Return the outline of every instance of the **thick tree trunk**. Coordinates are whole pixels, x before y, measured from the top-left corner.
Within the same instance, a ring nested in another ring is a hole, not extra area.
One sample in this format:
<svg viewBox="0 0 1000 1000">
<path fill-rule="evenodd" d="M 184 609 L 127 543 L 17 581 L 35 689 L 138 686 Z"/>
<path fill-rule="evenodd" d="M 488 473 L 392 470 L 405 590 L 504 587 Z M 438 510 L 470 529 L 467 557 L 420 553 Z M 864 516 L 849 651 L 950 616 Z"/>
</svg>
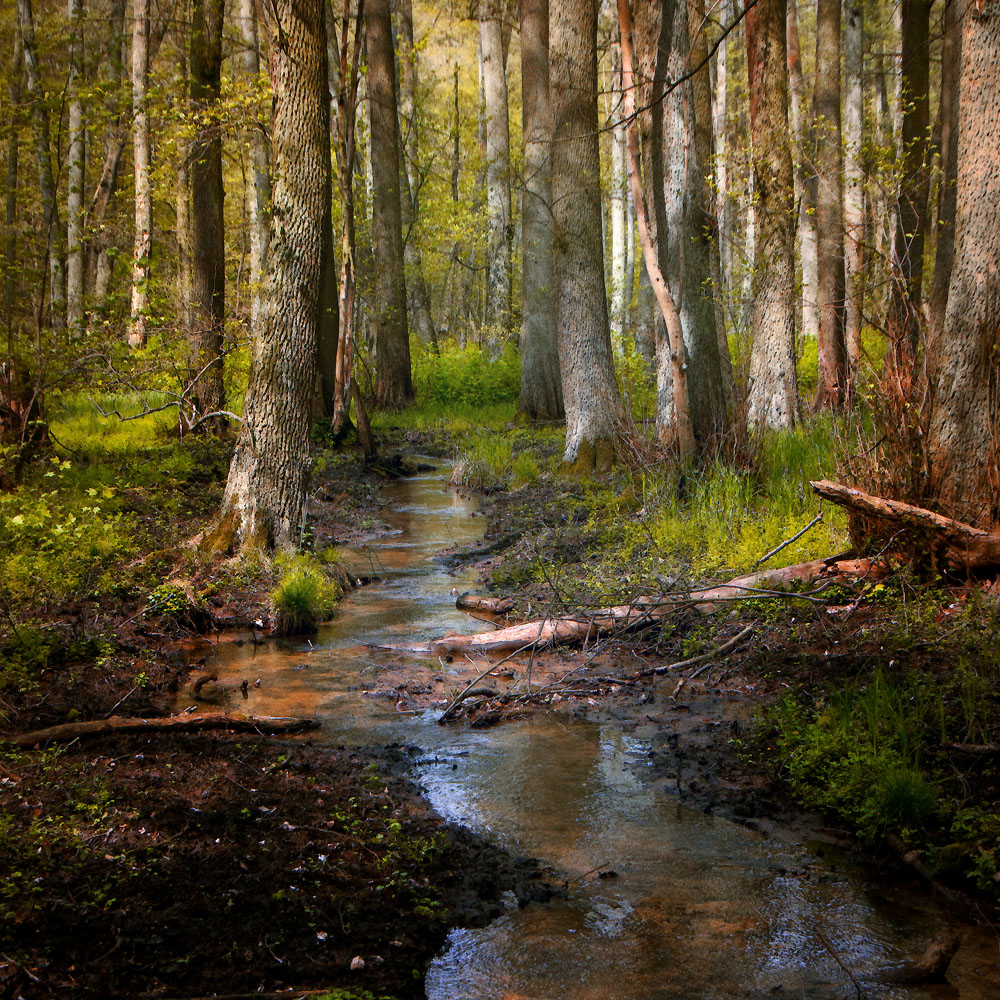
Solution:
<svg viewBox="0 0 1000 1000">
<path fill-rule="evenodd" d="M 224 192 L 222 170 L 222 136 L 218 113 L 221 90 L 223 0 L 193 0 L 190 48 L 190 96 L 193 113 L 197 116 L 198 128 L 188 151 L 190 190 L 191 301 L 188 307 L 189 378 L 194 383 L 189 396 L 196 419 L 225 409 L 225 392 L 223 380 L 223 342 L 225 318 L 225 253 Z M 222 432 L 226 426 L 226 417 L 219 415 L 200 425 L 205 431 Z"/>
<path fill-rule="evenodd" d="M 135 222 L 131 294 L 130 320 L 127 339 L 130 346 L 137 348 L 145 346 L 148 333 L 148 287 L 152 246 L 152 209 L 150 167 L 150 148 L 151 140 L 147 93 L 149 56 L 150 0 L 134 0 L 132 48 L 133 152 L 134 156 Z"/>
<path fill-rule="evenodd" d="M 748 422 L 753 426 L 788 429 L 796 422 L 798 403 L 795 363 L 795 286 L 793 236 L 793 183 L 787 110 L 788 82 L 786 55 L 786 0 L 760 0 L 746 15 L 746 22 L 755 213 L 753 336 L 748 403 Z"/>
<path fill-rule="evenodd" d="M 522 286 L 521 379 L 520 411 L 532 421 L 560 420 L 564 416 L 559 354 L 553 257 L 553 223 L 551 161 L 552 116 L 549 87 L 549 0 L 521 0 L 520 10 L 522 102 L 524 149 L 524 188 L 522 194 Z"/>
<path fill-rule="evenodd" d="M 845 149 L 843 214 L 845 238 L 845 288 L 846 292 L 845 339 L 848 385 L 852 386 L 856 378 L 860 361 L 864 295 L 864 244 L 865 197 L 863 157 L 864 129 L 863 52 L 863 0 L 844 0 L 844 143 Z"/>
<path fill-rule="evenodd" d="M 844 291 L 843 165 L 842 158 L 840 50 L 841 46 L 841 0 L 817 0 L 816 75 L 814 105 L 817 183 L 816 222 L 818 259 L 817 280 L 817 298 L 819 309 L 818 362 L 818 384 L 814 404 L 815 408 L 838 407 L 843 403 L 847 383 L 844 335 Z"/>
<path fill-rule="evenodd" d="M 84 233 L 83 194 L 85 179 L 85 135 L 81 94 L 84 57 L 83 22 L 84 0 L 68 0 L 68 16 L 70 23 L 70 65 L 67 86 L 69 97 L 68 121 L 69 141 L 67 171 L 67 241 L 66 308 L 67 326 L 72 336 L 79 337 L 84 331 Z"/>
<path fill-rule="evenodd" d="M 558 285 L 558 336 L 566 427 L 563 462 L 581 472 L 610 468 L 615 454 L 615 427 L 620 408 L 610 336 L 603 258 L 601 186 L 597 114 L 596 0 L 556 0 L 550 7 L 550 81 L 553 113 L 552 176 L 556 270 Z"/>
<path fill-rule="evenodd" d="M 899 162 L 900 183 L 895 232 L 892 244 L 890 297 L 887 321 L 890 343 L 887 360 L 905 370 L 912 364 L 919 338 L 924 244 L 929 186 L 927 163 L 929 116 L 929 22 L 930 0 L 901 0 L 901 80 L 900 84 L 901 146 Z"/>
<path fill-rule="evenodd" d="M 510 325 L 512 277 L 511 250 L 513 231 L 511 203 L 508 99 L 505 63 L 503 52 L 502 0 L 479 0 L 479 30 L 484 101 L 485 129 L 486 189 L 488 231 L 485 325 L 491 336 L 502 339 Z"/>
<path fill-rule="evenodd" d="M 937 241 L 933 282 L 929 305 L 929 325 L 932 330 L 938 329 L 944 321 L 955 246 L 956 183 L 959 127 L 959 81 L 962 53 L 962 18 L 965 6 L 961 0 L 946 0 L 943 22 L 941 92 L 939 113 L 940 125 L 939 158 L 940 168 L 937 213 Z"/>
<path fill-rule="evenodd" d="M 17 0 L 17 7 L 28 93 L 34 122 L 42 213 L 43 230 L 47 248 L 47 261 L 51 326 L 59 331 L 65 327 L 65 274 L 62 232 L 57 203 L 57 189 L 50 143 L 50 126 L 46 95 L 42 85 L 31 0 Z"/>
<path fill-rule="evenodd" d="M 370 155 L 373 175 L 372 242 L 378 264 L 375 275 L 375 358 L 377 367 L 376 396 L 378 406 L 391 409 L 403 406 L 413 399 L 407 320 L 401 221 L 400 166 L 393 44 L 388 0 L 367 0 L 365 11 L 368 75 L 367 83 L 370 123 Z"/>
<path fill-rule="evenodd" d="M 927 351 L 931 398 L 928 446 L 931 492 L 946 513 L 980 527 L 996 525 L 1000 511 L 1000 428 L 998 360 L 1000 299 L 1000 175 L 994 166 L 1000 161 L 1000 1 L 985 0 L 981 12 L 969 7 L 964 18 L 960 90 L 955 250 L 944 326 L 932 332 Z"/>
<path fill-rule="evenodd" d="M 309 456 L 310 411 L 316 373 L 316 347 L 322 302 L 323 240 L 330 195 L 330 147 L 327 63 L 323 0 L 276 0 L 264 7 L 269 38 L 270 77 L 273 95 L 272 144 L 274 158 L 273 219 L 260 327 L 254 331 L 254 352 L 243 417 L 229 473 L 219 521 L 204 542 L 214 552 L 297 546 L 302 532 Z"/>
</svg>

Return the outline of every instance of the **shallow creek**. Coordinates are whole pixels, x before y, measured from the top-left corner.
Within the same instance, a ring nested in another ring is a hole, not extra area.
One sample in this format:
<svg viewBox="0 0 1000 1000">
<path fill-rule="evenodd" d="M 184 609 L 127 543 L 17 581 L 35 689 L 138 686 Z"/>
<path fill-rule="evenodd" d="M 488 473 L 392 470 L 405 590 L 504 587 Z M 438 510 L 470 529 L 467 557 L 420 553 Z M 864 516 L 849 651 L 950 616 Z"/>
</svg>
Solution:
<svg viewBox="0 0 1000 1000">
<path fill-rule="evenodd" d="M 889 881 L 873 883 L 871 873 L 825 847 L 773 837 L 688 809 L 644 777 L 651 745 L 643 730 L 575 721 L 557 713 L 482 731 L 436 725 L 435 714 L 402 714 L 393 700 L 365 697 L 363 681 L 402 655 L 370 645 L 416 642 L 453 630 L 473 631 L 478 623 L 455 609 L 453 590 L 475 589 L 473 571 L 450 574 L 431 558 L 444 547 L 471 544 L 482 535 L 475 504 L 447 488 L 445 475 L 433 473 L 386 487 L 394 533 L 347 553 L 357 574 L 384 578 L 345 597 L 333 621 L 308 643 L 220 644 L 210 663 L 223 683 L 260 679 L 247 707 L 260 715 L 307 715 L 323 720 L 318 739 L 351 745 L 403 744 L 420 747 L 416 775 L 438 812 L 522 854 L 532 854 L 567 874 L 568 897 L 548 905 L 515 908 L 483 930 L 456 930 L 428 974 L 427 995 L 432 1000 L 509 1000 L 793 997 L 961 998 L 991 1000 L 1000 997 L 998 937 L 968 927 L 945 984 L 902 987 L 864 983 L 864 977 L 908 954 L 918 954 L 942 926 L 942 915 L 925 895 Z M 442 673 L 442 698 L 458 685 Z"/>
</svg>

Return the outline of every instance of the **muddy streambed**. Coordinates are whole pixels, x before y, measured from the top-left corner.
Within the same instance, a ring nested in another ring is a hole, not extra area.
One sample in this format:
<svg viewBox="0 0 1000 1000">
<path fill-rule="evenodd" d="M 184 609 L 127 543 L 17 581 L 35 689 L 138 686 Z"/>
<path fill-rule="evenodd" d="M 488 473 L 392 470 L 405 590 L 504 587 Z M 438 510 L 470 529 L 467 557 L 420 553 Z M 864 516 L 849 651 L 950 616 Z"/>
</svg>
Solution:
<svg viewBox="0 0 1000 1000">
<path fill-rule="evenodd" d="M 407 654 L 376 648 L 474 630 L 477 624 L 454 606 L 454 592 L 475 588 L 475 570 L 449 571 L 432 558 L 445 547 L 472 544 L 482 535 L 475 501 L 456 494 L 439 471 L 386 487 L 393 533 L 347 553 L 356 574 L 383 579 L 346 596 L 331 623 L 308 642 L 220 643 L 209 653 L 209 667 L 231 691 L 235 708 L 242 701 L 237 685 L 260 680 L 244 707 L 260 715 L 308 715 L 323 722 L 317 739 L 347 745 L 401 744 L 415 748 L 416 776 L 437 811 L 519 853 L 532 854 L 567 874 L 567 895 L 555 903 L 516 908 L 482 930 L 455 930 L 427 976 L 427 994 L 432 1000 L 713 998 L 816 997 L 958 998 L 993 1000 L 1000 996 L 997 936 L 967 926 L 946 983 L 904 987 L 865 982 L 865 977 L 924 946 L 954 921 L 924 894 L 864 868 L 826 844 L 772 836 L 687 808 L 649 775 L 653 728 L 576 720 L 564 713 L 542 715 L 487 730 L 437 726 L 437 710 L 413 711 L 400 688 L 379 686 L 381 675 L 406 676 Z M 434 663 L 424 657 L 414 675 L 440 690 L 440 704 L 469 676 L 470 664 Z"/>
</svg>

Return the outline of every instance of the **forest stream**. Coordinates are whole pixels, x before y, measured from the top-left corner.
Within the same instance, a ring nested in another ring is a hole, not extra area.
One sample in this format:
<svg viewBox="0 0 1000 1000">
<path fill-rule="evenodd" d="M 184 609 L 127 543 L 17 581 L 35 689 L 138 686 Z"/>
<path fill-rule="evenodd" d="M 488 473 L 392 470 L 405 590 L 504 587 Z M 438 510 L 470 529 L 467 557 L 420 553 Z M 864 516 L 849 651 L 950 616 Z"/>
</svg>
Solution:
<svg viewBox="0 0 1000 1000">
<path fill-rule="evenodd" d="M 391 534 L 346 553 L 356 574 L 380 580 L 346 595 L 331 622 L 309 641 L 219 644 L 210 665 L 240 704 L 239 680 L 261 681 L 249 690 L 249 710 L 258 715 L 311 716 L 323 724 L 314 740 L 346 745 L 419 747 L 414 774 L 437 812 L 516 852 L 533 855 L 566 875 L 568 893 L 553 903 L 516 907 L 482 930 L 455 930 L 427 974 L 427 995 L 434 1000 L 651 998 L 670 997 L 958 998 L 988 1000 L 1000 995 L 996 936 L 972 926 L 959 926 L 963 939 L 944 983 L 901 986 L 873 982 L 876 972 L 920 951 L 956 919 L 917 886 L 873 871 L 832 846 L 789 835 L 774 837 L 688 807 L 650 769 L 652 726 L 578 720 L 556 712 L 484 730 L 436 725 L 440 710 L 413 712 L 403 700 L 373 696 L 371 679 L 406 655 L 386 647 L 472 629 L 476 623 L 455 607 L 455 592 L 475 588 L 475 570 L 450 571 L 433 557 L 448 546 L 472 544 L 482 536 L 476 501 L 448 488 L 446 472 L 437 471 L 386 486 Z M 457 685 L 444 662 L 438 682 L 444 699 Z"/>
</svg>

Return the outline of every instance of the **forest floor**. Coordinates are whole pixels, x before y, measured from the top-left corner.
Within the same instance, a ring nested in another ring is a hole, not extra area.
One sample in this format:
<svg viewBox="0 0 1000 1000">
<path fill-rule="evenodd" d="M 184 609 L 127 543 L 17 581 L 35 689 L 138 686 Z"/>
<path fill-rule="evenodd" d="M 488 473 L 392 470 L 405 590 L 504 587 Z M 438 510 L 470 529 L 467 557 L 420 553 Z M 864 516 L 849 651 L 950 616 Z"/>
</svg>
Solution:
<svg viewBox="0 0 1000 1000">
<path fill-rule="evenodd" d="M 440 822 L 406 781 L 407 754 L 394 748 L 372 753 L 253 735 L 107 736 L 39 750 L 0 749 L 0 997 L 250 994 L 287 987 L 353 990 L 357 996 L 420 996 L 426 964 L 440 948 L 449 927 L 492 920 L 508 901 L 546 898 L 559 878 Z M 925 877 L 949 884 L 975 907 L 996 896 L 1000 811 L 997 609 L 994 595 L 939 581 L 930 593 L 904 574 L 895 583 L 829 590 L 820 602 L 806 597 L 739 604 L 709 617 L 689 608 L 642 632 L 540 654 L 531 659 L 522 654 L 485 682 L 495 691 L 462 703 L 456 725 L 492 725 L 538 710 L 619 721 L 652 741 L 650 777 L 686 804 L 780 835 L 854 836 L 871 856 L 892 857 L 918 847 Z M 113 585 L 82 587 L 59 597 L 23 597 L 2 632 L 0 723 L 10 737 L 49 725 L 120 715 L 151 717 L 167 714 L 176 691 L 198 674 L 184 639 L 225 629 L 267 633 L 279 566 L 207 563 L 188 542 L 208 523 L 224 484 L 225 449 L 204 446 L 198 461 L 159 484 L 118 490 L 114 516 L 128 520 L 135 544 L 103 568 Z M 515 598 L 511 621 L 601 605 L 629 584 L 606 524 L 641 520 L 630 482 L 580 483 L 543 478 L 485 495 L 486 543 L 503 541 L 494 551 L 452 553 L 455 564 L 475 562 L 486 588 Z M 386 530 L 378 476 L 352 455 L 323 452 L 314 470 L 309 526 L 313 551 L 376 537 Z M 449 704 L 430 664 L 426 672 L 380 673 L 376 688 L 415 706 Z M 389 439 L 384 452 L 453 454 L 455 442 L 438 434 L 408 432 Z M 705 662 L 697 678 L 669 665 L 708 651 L 755 622 L 753 639 Z M 849 725 L 867 711 L 892 755 L 866 757 Z M 932 730 L 932 760 L 920 771 L 900 741 L 927 755 L 927 726 Z M 678 584 L 662 574 L 646 582 L 655 593 Z M 863 792 L 882 774 L 882 800 Z M 903 703 L 923 706 L 915 720 L 900 710 Z M 636 561 L 636 550 L 620 548 L 622 565 Z"/>
</svg>

